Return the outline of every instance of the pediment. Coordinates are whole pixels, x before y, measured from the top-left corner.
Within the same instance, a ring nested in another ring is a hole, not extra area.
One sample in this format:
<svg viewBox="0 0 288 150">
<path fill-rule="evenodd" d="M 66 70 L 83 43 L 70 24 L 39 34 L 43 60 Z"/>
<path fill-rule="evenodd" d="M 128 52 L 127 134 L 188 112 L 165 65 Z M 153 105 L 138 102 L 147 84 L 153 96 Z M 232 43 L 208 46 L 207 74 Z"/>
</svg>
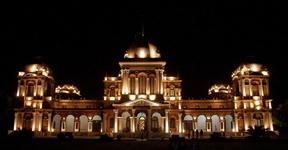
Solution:
<svg viewBox="0 0 288 150">
<path fill-rule="evenodd" d="M 121 104 L 113 104 L 113 106 L 157 106 L 168 105 L 166 104 L 161 104 L 156 102 L 150 101 L 152 100 L 140 99 L 135 99 L 137 100 L 132 100 L 125 102 Z"/>
</svg>

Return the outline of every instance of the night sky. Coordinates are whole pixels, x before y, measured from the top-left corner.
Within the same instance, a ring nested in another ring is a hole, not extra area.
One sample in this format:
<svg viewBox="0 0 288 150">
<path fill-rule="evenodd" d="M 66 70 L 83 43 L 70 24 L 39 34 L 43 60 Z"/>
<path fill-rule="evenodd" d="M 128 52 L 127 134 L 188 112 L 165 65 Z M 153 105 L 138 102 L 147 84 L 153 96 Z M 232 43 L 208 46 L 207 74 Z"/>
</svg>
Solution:
<svg viewBox="0 0 288 150">
<path fill-rule="evenodd" d="M 254 60 L 266 64 L 272 73 L 270 81 L 272 97 L 276 103 L 281 102 L 288 97 L 287 86 L 287 58 L 286 51 L 288 47 L 287 9 L 257 8 L 153 8 L 147 9 L 139 8 L 113 8 L 97 9 L 92 7 L 84 8 L 23 8 L 8 9 L 2 16 L 0 33 L 1 43 L 0 59 L 1 71 L 0 94 L 16 96 L 17 72 L 27 64 L 40 62 L 48 64 L 53 71 L 56 84 L 70 83 L 75 85 L 80 89 L 83 96 L 90 99 L 101 99 L 103 94 L 103 86 L 102 81 L 105 75 L 116 76 L 120 70 L 118 63 L 123 57 L 126 50 L 141 30 L 141 22 L 144 22 L 146 35 L 155 41 L 162 56 L 167 62 L 165 74 L 179 76 L 183 81 L 183 98 L 198 98 L 207 97 L 208 89 L 213 83 L 231 83 L 231 74 L 241 63 Z"/>
</svg>

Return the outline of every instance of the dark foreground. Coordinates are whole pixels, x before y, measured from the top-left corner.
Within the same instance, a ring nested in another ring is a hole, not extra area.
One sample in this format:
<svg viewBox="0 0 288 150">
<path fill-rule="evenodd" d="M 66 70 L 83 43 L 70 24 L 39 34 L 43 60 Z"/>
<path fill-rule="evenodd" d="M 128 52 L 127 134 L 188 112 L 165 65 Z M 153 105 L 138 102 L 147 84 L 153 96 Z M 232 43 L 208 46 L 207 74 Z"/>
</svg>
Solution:
<svg viewBox="0 0 288 150">
<path fill-rule="evenodd" d="M 176 149 L 193 150 L 246 150 L 287 150 L 288 145 L 288 141 L 284 140 L 277 140 L 277 139 L 261 141 L 233 140 L 218 141 L 204 140 L 199 140 L 198 143 L 196 141 L 186 140 L 184 143 L 183 141 L 177 145 L 167 140 L 161 141 L 144 141 L 128 140 L 114 141 L 107 142 L 94 139 L 75 139 L 71 141 L 59 141 L 55 139 L 43 139 L 21 140 L 7 140 L 1 139 L 1 150 L 19 149 L 28 150 L 54 150 L 58 149 L 65 150 L 87 150 L 91 149 L 96 150 L 172 150 Z"/>
</svg>

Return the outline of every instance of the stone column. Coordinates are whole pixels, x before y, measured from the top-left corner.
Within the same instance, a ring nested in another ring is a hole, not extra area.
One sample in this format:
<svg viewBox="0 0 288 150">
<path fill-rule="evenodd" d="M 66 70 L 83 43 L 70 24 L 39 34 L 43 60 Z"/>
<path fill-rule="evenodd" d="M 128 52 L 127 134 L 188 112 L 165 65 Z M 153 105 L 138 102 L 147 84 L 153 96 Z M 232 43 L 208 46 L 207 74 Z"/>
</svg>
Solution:
<svg viewBox="0 0 288 150">
<path fill-rule="evenodd" d="M 150 93 L 150 87 L 151 85 L 149 83 L 149 78 L 147 76 L 146 81 L 146 94 L 149 95 Z"/>
<path fill-rule="evenodd" d="M 246 80 L 242 79 L 242 95 L 245 96 L 246 96 L 245 85 L 245 81 Z"/>
<path fill-rule="evenodd" d="M 182 113 L 178 113 L 179 125 L 179 127 L 178 132 L 181 133 L 182 131 Z"/>
<path fill-rule="evenodd" d="M 102 132 L 104 132 L 105 134 L 107 127 L 107 114 L 105 113 L 103 113 L 103 127 Z"/>
<path fill-rule="evenodd" d="M 114 120 L 114 133 L 117 133 L 118 131 L 118 118 L 117 120 L 118 116 L 118 110 L 116 109 L 114 109 L 114 115 L 115 113 Z"/>
<path fill-rule="evenodd" d="M 148 124 L 148 133 L 152 132 L 151 131 L 151 109 L 146 110 L 148 111 L 147 121 L 148 120 L 147 122 Z"/>
<path fill-rule="evenodd" d="M 161 93 L 159 91 L 159 69 L 154 70 L 156 71 L 156 94 L 157 94 Z"/>
<path fill-rule="evenodd" d="M 16 96 L 18 97 L 18 96 L 20 96 L 20 94 L 23 94 L 18 92 L 20 92 L 20 80 L 18 80 L 17 93 Z M 21 96 L 23 96 L 21 95 Z M 15 130 L 16 130 L 16 129 Z"/>
<path fill-rule="evenodd" d="M 168 125 L 169 121 L 168 119 L 170 119 L 168 117 L 168 112 L 170 111 L 166 110 L 165 111 L 165 133 L 169 133 L 169 123 Z"/>
<path fill-rule="evenodd" d="M 163 74 L 164 70 L 162 69 L 161 68 L 159 78 L 160 90 L 160 94 L 163 94 L 163 82 L 162 84 Z"/>
<path fill-rule="evenodd" d="M 15 111 L 14 118 L 14 125 L 13 129 L 14 131 L 17 130 L 17 126 L 19 125 L 17 125 L 18 119 L 18 114 L 20 113 L 16 112 Z"/>
<path fill-rule="evenodd" d="M 36 123 L 36 112 L 33 112 L 33 120 L 32 127 L 32 131 L 35 131 Z"/>
<path fill-rule="evenodd" d="M 248 96 L 253 96 L 252 86 L 251 83 L 251 79 L 249 79 L 249 85 L 250 95 Z"/>
<path fill-rule="evenodd" d="M 48 114 L 48 132 L 51 132 L 51 115 L 53 114 L 49 113 Z"/>
<path fill-rule="evenodd" d="M 250 124 L 253 128 L 254 127 L 254 123 L 253 114 L 251 111 L 250 116 Z"/>
<path fill-rule="evenodd" d="M 268 112 L 269 118 L 269 123 L 270 131 L 273 131 L 275 129 L 273 127 L 272 116 L 271 112 Z"/>
<path fill-rule="evenodd" d="M 263 88 L 262 79 L 260 79 L 260 89 L 259 93 L 260 91 L 259 95 L 264 96 L 264 92 Z"/>
<path fill-rule="evenodd" d="M 243 114 L 244 119 L 243 117 L 244 123 L 245 132 L 248 128 L 248 126 L 247 115 L 248 114 L 244 113 Z"/>
<path fill-rule="evenodd" d="M 38 125 L 38 131 L 41 131 L 42 127 L 42 125 L 43 113 L 40 113 L 38 117 L 39 119 L 38 118 L 38 123 L 39 127 Z"/>
<path fill-rule="evenodd" d="M 92 120 L 89 119 L 88 122 L 88 132 L 92 132 L 93 128 L 92 124 Z M 101 123 L 101 127 L 102 129 L 102 125 Z M 101 129 L 100 130 L 101 132 Z"/>
<path fill-rule="evenodd" d="M 138 78 L 136 76 L 135 81 L 135 94 L 138 95 L 139 91 L 139 87 Z"/>
<path fill-rule="evenodd" d="M 239 131 L 238 122 L 238 116 L 235 112 L 234 117 L 235 115 L 235 122 L 234 129 L 235 127 L 234 131 L 237 132 Z"/>
<path fill-rule="evenodd" d="M 136 129 L 135 125 L 136 127 L 135 122 L 135 109 L 132 109 L 132 121 L 131 119 L 132 123 L 132 131 L 134 134 L 135 131 L 135 127 Z"/>
<path fill-rule="evenodd" d="M 24 112 L 21 112 L 21 118 L 20 123 L 21 121 L 20 130 L 24 129 L 23 128 L 24 120 Z"/>
</svg>

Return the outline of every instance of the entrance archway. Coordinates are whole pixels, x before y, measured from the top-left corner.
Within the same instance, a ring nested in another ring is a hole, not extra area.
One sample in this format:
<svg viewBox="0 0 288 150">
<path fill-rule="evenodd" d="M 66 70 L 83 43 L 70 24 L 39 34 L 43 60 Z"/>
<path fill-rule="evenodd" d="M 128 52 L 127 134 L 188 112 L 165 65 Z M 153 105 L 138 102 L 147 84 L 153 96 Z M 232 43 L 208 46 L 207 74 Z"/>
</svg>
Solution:
<svg viewBox="0 0 288 150">
<path fill-rule="evenodd" d="M 144 131 L 146 128 L 146 114 L 143 112 L 139 112 L 137 115 L 137 130 L 140 131 Z"/>
</svg>

